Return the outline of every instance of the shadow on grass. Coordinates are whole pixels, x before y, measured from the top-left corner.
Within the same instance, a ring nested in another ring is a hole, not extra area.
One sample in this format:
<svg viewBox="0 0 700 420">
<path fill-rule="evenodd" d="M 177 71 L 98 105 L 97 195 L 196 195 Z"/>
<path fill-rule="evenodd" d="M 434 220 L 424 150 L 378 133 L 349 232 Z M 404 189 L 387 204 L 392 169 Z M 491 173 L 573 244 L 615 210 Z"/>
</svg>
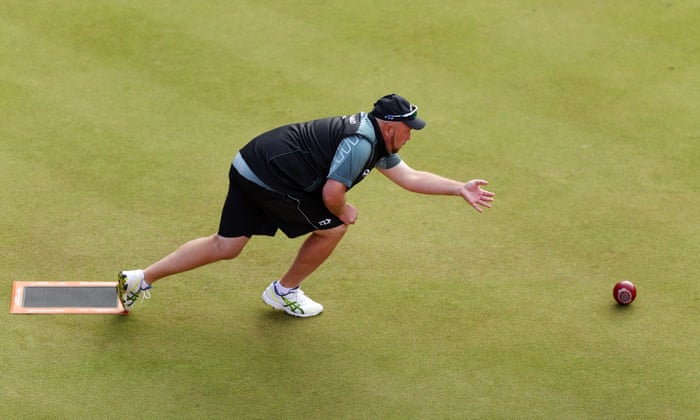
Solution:
<svg viewBox="0 0 700 420">
<path fill-rule="evenodd" d="M 119 315 L 112 315 L 111 318 L 111 322 L 116 326 L 126 325 L 126 323 L 130 321 L 131 315 L 126 314 L 123 314 Z"/>
<path fill-rule="evenodd" d="M 618 317 L 625 316 L 629 316 L 636 311 L 635 305 L 631 304 L 627 305 L 623 305 L 615 303 L 611 303 L 609 307 L 609 313 L 613 316 Z"/>
<path fill-rule="evenodd" d="M 255 315 L 255 328 L 261 332 L 261 336 L 270 337 L 286 337 L 290 334 L 312 334 L 325 329 L 323 321 L 323 314 L 309 318 L 295 317 L 287 314 L 283 311 L 277 310 L 268 310 L 264 309 Z"/>
<path fill-rule="evenodd" d="M 292 316 L 283 311 L 279 310 L 269 309 L 270 310 L 265 310 L 260 312 L 259 317 L 258 315 L 259 320 L 272 324 L 286 324 L 296 322 L 306 321 L 322 316 L 322 314 L 317 316 L 308 318 L 298 317 Z"/>
</svg>

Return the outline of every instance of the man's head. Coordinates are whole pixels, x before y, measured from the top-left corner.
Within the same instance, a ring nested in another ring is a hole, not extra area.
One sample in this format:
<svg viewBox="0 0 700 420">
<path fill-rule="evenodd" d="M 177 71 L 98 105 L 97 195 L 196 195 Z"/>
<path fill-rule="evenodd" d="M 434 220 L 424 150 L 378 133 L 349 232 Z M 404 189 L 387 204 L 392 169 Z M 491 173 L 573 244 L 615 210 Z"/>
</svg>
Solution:
<svg viewBox="0 0 700 420">
<path fill-rule="evenodd" d="M 418 106 L 412 104 L 404 98 L 396 94 L 390 94 L 383 97 L 376 101 L 373 109 L 371 113 L 374 117 L 385 121 L 398 122 L 402 122 L 407 125 L 412 129 L 420 130 L 425 127 L 426 123 L 425 121 L 417 117 Z"/>
<path fill-rule="evenodd" d="M 411 129 L 419 130 L 425 127 L 425 121 L 417 117 L 418 106 L 412 104 L 402 97 L 395 94 L 391 94 L 380 98 L 374 105 L 374 109 L 369 113 L 376 119 L 385 142 L 387 150 L 391 153 L 397 153 L 400 149 L 410 138 L 410 133 Z"/>
</svg>

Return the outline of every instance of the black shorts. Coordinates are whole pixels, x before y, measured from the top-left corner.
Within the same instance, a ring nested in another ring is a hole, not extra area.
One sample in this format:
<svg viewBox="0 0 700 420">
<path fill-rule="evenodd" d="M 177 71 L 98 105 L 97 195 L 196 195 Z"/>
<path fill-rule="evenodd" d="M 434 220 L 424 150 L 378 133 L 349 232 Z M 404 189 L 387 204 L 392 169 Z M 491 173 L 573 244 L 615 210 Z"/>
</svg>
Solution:
<svg viewBox="0 0 700 420">
<path fill-rule="evenodd" d="M 232 237 L 260 235 L 273 236 L 279 228 L 290 238 L 297 237 L 318 230 L 334 228 L 344 223 L 334 215 L 326 208 L 321 196 L 313 196 L 307 195 L 296 197 L 272 191 L 248 180 L 240 175 L 232 165 L 229 174 L 229 189 L 223 208 L 218 233 L 222 237 Z"/>
</svg>

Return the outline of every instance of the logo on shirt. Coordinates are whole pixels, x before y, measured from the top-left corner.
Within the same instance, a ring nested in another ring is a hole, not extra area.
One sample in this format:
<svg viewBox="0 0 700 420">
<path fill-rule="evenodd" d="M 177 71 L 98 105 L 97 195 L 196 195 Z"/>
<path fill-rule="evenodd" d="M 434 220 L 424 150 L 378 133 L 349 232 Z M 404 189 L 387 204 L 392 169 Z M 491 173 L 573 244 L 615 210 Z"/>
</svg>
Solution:
<svg viewBox="0 0 700 420">
<path fill-rule="evenodd" d="M 340 144 L 334 156 L 334 164 L 338 164 L 342 163 L 352 150 L 354 146 L 356 146 L 360 141 L 360 139 L 352 137 L 348 137 Z"/>
<path fill-rule="evenodd" d="M 330 224 L 331 223 L 331 219 L 327 218 L 320 221 L 318 223 L 319 226 L 326 226 Z"/>
<path fill-rule="evenodd" d="M 363 178 L 370 174 L 371 170 L 372 169 L 366 169 L 362 172 L 361 177 Z"/>
</svg>

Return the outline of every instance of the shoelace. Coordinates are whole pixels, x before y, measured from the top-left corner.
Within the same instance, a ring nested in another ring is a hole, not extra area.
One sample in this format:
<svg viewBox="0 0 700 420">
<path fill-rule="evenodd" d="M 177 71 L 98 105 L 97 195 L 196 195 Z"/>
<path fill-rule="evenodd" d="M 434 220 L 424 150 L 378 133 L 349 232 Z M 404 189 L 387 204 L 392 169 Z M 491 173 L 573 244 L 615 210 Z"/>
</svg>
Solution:
<svg viewBox="0 0 700 420">
<path fill-rule="evenodd" d="M 149 289 L 141 289 L 140 292 L 141 297 L 142 295 L 141 301 L 145 300 L 146 299 L 150 299 L 151 295 L 151 293 L 150 291 L 152 287 L 147 288 Z"/>
<path fill-rule="evenodd" d="M 150 299 L 151 296 L 150 291 L 152 287 L 147 288 L 149 289 L 142 289 L 140 288 L 136 293 L 132 292 L 127 295 L 127 299 L 131 301 L 133 301 L 133 303 L 131 303 L 130 307 L 138 303 L 142 303 L 145 299 Z"/>
<path fill-rule="evenodd" d="M 301 289 L 297 289 L 290 292 L 290 296 L 293 293 L 295 295 L 295 299 L 294 299 L 297 303 L 302 304 L 305 302 L 306 298 L 305 294 Z"/>
</svg>

